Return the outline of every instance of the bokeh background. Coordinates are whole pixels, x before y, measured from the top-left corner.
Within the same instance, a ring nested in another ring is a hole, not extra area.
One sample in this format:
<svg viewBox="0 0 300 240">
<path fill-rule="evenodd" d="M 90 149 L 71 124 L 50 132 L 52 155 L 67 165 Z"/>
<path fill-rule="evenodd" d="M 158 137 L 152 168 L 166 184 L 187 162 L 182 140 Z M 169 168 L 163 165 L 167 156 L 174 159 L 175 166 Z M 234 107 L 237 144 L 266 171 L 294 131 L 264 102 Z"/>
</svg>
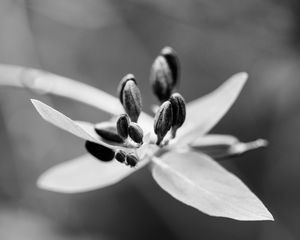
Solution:
<svg viewBox="0 0 300 240">
<path fill-rule="evenodd" d="M 300 48 L 300 3 L 296 0 L 280 1 L 276 0 L 110 0 L 0 0 L 0 62 L 38 68 L 85 82 L 114 94 L 118 83 L 122 76 L 130 72 L 135 74 L 142 92 L 145 111 L 150 112 L 150 104 L 155 101 L 148 84 L 149 69 L 154 58 L 163 46 L 168 45 L 176 49 L 180 57 L 182 65 L 182 77 L 180 91 L 188 101 L 207 93 L 215 88 L 235 72 L 248 71 L 250 78 L 239 99 L 222 121 L 214 128 L 213 132 L 233 134 L 245 141 L 263 137 L 270 141 L 270 146 L 266 149 L 254 151 L 242 157 L 222 163 L 242 179 L 266 205 L 274 215 L 276 222 L 242 222 L 226 219 L 209 217 L 175 200 L 157 186 L 146 168 L 116 185 L 102 190 L 82 194 L 68 195 L 49 192 L 38 189 L 35 184 L 37 177 L 49 167 L 77 156 L 84 152 L 83 142 L 41 120 L 29 102 L 29 98 L 38 98 L 76 119 L 98 122 L 107 119 L 108 115 L 85 105 L 61 98 L 50 96 L 37 96 L 25 90 L 18 90 L 4 87 L 0 88 L 0 240 L 22 239 L 39 240 L 149 239 L 253 239 L 264 240 L 299 239 L 300 193 L 299 189 L 300 179 L 300 80 Z"/>
</svg>

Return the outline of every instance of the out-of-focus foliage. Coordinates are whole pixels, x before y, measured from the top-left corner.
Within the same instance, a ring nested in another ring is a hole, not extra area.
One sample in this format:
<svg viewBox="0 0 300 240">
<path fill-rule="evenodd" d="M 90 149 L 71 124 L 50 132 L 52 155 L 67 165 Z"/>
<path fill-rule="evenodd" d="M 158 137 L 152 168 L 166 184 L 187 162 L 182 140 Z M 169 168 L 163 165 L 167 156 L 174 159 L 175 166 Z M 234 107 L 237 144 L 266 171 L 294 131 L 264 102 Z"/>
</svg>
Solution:
<svg viewBox="0 0 300 240">
<path fill-rule="evenodd" d="M 38 175 L 49 167 L 78 155 L 84 150 L 82 142 L 54 129 L 40 120 L 29 102 L 35 95 L 29 92 L 0 88 L 1 127 L 0 193 L 1 199 L 0 235 L 1 239 L 62 239 L 119 239 L 220 239 L 298 239 L 300 235 L 298 224 L 300 192 L 297 188 L 300 168 L 298 143 L 300 138 L 299 113 L 300 97 L 299 66 L 299 5 L 297 1 L 257 0 L 240 1 L 236 0 L 142 1 L 57 1 L 1 0 L 0 5 L 0 59 L 2 63 L 17 64 L 40 68 L 83 81 L 114 94 L 115 87 L 123 75 L 129 72 L 135 73 L 144 98 L 145 110 L 150 109 L 149 103 L 155 101 L 149 90 L 148 77 L 152 60 L 162 46 L 169 45 L 176 49 L 183 62 L 181 92 L 189 101 L 213 89 L 234 72 L 248 71 L 250 78 L 239 101 L 214 132 L 232 133 L 244 141 L 263 136 L 272 142 L 267 150 L 254 152 L 242 158 L 223 163 L 242 177 L 274 213 L 276 223 L 242 223 L 205 216 L 173 200 L 152 182 L 149 175 L 144 170 L 115 187 L 82 195 L 67 196 L 38 190 L 35 185 Z M 84 120 L 103 121 L 107 116 L 91 108 L 59 98 L 45 97 L 44 101 L 61 107 L 65 112 Z"/>
</svg>

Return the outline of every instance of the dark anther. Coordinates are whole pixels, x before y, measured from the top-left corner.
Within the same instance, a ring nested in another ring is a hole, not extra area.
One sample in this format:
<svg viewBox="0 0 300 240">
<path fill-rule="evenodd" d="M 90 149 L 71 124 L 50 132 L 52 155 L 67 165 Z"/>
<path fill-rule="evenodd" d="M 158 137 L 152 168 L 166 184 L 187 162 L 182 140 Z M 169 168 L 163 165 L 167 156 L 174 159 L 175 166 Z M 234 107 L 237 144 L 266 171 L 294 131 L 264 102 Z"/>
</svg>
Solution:
<svg viewBox="0 0 300 240">
<path fill-rule="evenodd" d="M 161 145 L 160 144 L 167 133 L 170 129 L 172 125 L 173 119 L 173 115 L 172 106 L 170 101 L 165 101 L 160 107 L 158 111 L 155 116 L 154 123 L 154 131 L 157 136 L 157 140 L 156 144 L 159 145 Z"/>
<path fill-rule="evenodd" d="M 173 48 L 169 47 L 164 47 L 161 52 L 161 55 L 164 56 L 168 64 L 171 71 L 173 80 L 172 82 L 172 86 L 175 87 L 179 80 L 180 70 L 180 66 L 179 59 L 177 54 L 174 50 Z"/>
<path fill-rule="evenodd" d="M 131 153 L 129 153 L 128 155 L 127 153 L 126 160 L 126 164 L 132 167 L 135 167 L 138 161 L 138 159 L 135 154 Z"/>
<path fill-rule="evenodd" d="M 173 87 L 172 80 L 172 76 L 171 71 L 165 57 L 161 56 L 158 56 L 154 61 L 154 62 L 151 69 L 150 76 L 150 82 L 152 86 L 153 91 L 157 98 L 162 102 L 168 100 L 172 92 Z"/>
<path fill-rule="evenodd" d="M 140 91 L 132 74 L 129 74 L 124 77 L 121 81 L 119 88 L 119 95 L 121 102 L 123 105 L 125 111 L 133 122 L 137 122 L 137 121 L 142 109 L 142 102 L 141 95 Z"/>
<path fill-rule="evenodd" d="M 186 114 L 186 110 L 185 101 L 183 97 L 178 93 L 173 93 L 169 100 L 171 102 L 173 113 L 172 132 L 172 137 L 175 138 L 177 129 L 181 127 L 183 124 L 185 120 Z"/>
<path fill-rule="evenodd" d="M 125 140 L 128 136 L 128 129 L 130 122 L 130 120 L 127 114 L 122 114 L 118 119 L 116 125 L 118 135 Z"/>
<path fill-rule="evenodd" d="M 121 80 L 118 87 L 118 90 L 117 90 L 119 98 L 121 103 L 123 104 L 123 100 L 122 95 L 123 95 L 122 93 L 125 85 L 127 81 L 131 80 L 135 82 L 136 84 L 136 82 L 135 78 L 133 74 L 128 74 L 124 76 Z"/>
<path fill-rule="evenodd" d="M 110 124 L 106 124 L 100 123 L 95 125 L 95 130 L 99 136 L 106 140 L 115 142 L 119 143 L 123 143 L 124 140 L 123 139 L 117 132 L 116 126 L 112 123 Z"/>
<path fill-rule="evenodd" d="M 115 159 L 120 162 L 123 163 L 124 163 L 126 159 L 126 155 L 127 155 L 125 151 L 121 150 L 117 150 L 115 154 Z"/>
<path fill-rule="evenodd" d="M 132 123 L 134 122 L 130 123 L 128 130 L 129 135 L 131 139 L 135 142 L 139 144 L 142 144 L 143 142 L 143 131 L 141 127 L 136 123 Z"/>
<path fill-rule="evenodd" d="M 106 162 L 110 161 L 114 158 L 115 154 L 114 150 L 111 149 L 102 145 L 93 142 L 87 141 L 86 140 L 85 146 L 86 150 L 92 155 L 96 158 L 102 161 Z"/>
</svg>

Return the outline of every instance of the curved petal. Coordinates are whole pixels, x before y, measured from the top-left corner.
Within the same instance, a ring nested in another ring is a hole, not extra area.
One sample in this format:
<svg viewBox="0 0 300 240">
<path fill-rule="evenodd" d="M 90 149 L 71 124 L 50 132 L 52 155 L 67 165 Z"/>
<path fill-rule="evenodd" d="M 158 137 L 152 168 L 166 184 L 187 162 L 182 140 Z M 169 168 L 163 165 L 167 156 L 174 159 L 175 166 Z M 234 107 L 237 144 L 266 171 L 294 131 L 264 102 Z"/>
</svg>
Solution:
<svg viewBox="0 0 300 240">
<path fill-rule="evenodd" d="M 36 109 L 43 119 L 64 130 L 76 136 L 85 140 L 94 142 L 105 146 L 111 148 L 123 148 L 123 145 L 109 141 L 107 141 L 102 138 L 95 132 L 92 124 L 85 122 L 78 122 L 74 121 L 68 117 L 58 111 L 43 103 L 37 100 L 32 99 L 31 101 Z"/>
<path fill-rule="evenodd" d="M 131 168 L 114 160 L 110 162 L 103 162 L 96 159 L 92 156 L 87 154 L 74 159 L 57 165 L 51 168 L 44 173 L 40 176 L 37 182 L 38 187 L 47 190 L 56 192 L 67 193 L 77 193 L 90 191 L 109 186 L 114 184 L 120 181 L 126 177 L 133 173 L 140 168 L 146 165 L 145 163 L 141 164 L 136 168 Z"/>
<path fill-rule="evenodd" d="M 101 90 L 86 84 L 64 77 L 40 70 L 11 65 L 0 64 L 0 85 L 17 87 L 26 88 L 39 94 L 52 94 L 72 99 L 86 104 L 102 110 L 113 115 L 117 115 L 124 112 L 123 108 L 119 101 L 119 99 Z M 153 118 L 145 113 L 141 113 L 139 123 L 146 132 L 153 132 Z"/>
<path fill-rule="evenodd" d="M 161 159 L 157 158 L 153 159 L 154 166 L 152 170 L 153 177 L 162 189 L 166 191 L 176 199 L 205 213 L 212 216 L 225 217 L 240 220 L 273 220 L 272 216 L 266 208 L 256 196 L 246 187 L 242 181 L 222 167 L 208 156 L 203 154 L 199 154 L 194 152 L 176 153 L 170 153 L 163 155 Z"/>
<path fill-rule="evenodd" d="M 187 109 L 185 124 L 178 131 L 178 141 L 181 143 L 187 143 L 204 134 L 211 130 L 227 112 L 235 101 L 243 87 L 248 77 L 247 73 L 237 73 L 230 78 L 218 88 L 211 93 L 205 96 L 191 102 L 187 104 Z"/>
</svg>

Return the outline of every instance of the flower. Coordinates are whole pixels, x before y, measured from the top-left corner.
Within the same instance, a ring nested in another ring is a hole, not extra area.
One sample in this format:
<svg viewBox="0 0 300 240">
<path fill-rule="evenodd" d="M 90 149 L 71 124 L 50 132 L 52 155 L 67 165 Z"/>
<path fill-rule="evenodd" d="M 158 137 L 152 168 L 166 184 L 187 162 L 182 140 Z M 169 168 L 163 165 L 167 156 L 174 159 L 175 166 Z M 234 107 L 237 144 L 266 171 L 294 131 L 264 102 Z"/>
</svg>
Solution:
<svg viewBox="0 0 300 240">
<path fill-rule="evenodd" d="M 162 104 L 161 109 L 157 111 L 156 121 L 149 115 L 134 108 L 134 115 L 130 116 L 131 107 L 123 96 L 119 96 L 122 102 L 126 102 L 126 111 L 133 122 L 132 133 L 139 143 L 128 140 L 128 131 L 123 127 L 131 125 L 129 118 L 125 115 L 119 99 L 93 87 L 80 82 L 38 70 L 6 65 L 0 65 L 0 84 L 25 88 L 40 94 L 53 94 L 73 99 L 93 106 L 109 113 L 114 117 L 121 116 L 115 134 L 121 133 L 120 141 L 113 141 L 95 130 L 95 124 L 87 122 L 75 121 L 49 106 L 37 100 L 31 99 L 34 106 L 43 119 L 66 131 L 86 141 L 87 148 L 91 153 L 96 149 L 96 153 L 92 155 L 87 153 L 79 157 L 53 167 L 40 176 L 37 183 L 40 188 L 52 191 L 67 193 L 78 193 L 97 189 L 112 185 L 118 182 L 143 167 L 149 166 L 153 177 L 160 187 L 176 199 L 205 213 L 212 216 L 225 217 L 240 220 L 273 220 L 272 216 L 264 205 L 247 187 L 243 182 L 211 158 L 222 158 L 241 154 L 249 150 L 265 146 L 267 142 L 261 139 L 248 143 L 243 143 L 233 136 L 225 135 L 207 134 L 227 112 L 238 96 L 248 77 L 246 73 L 239 73 L 234 75 L 212 93 L 186 104 L 186 106 L 180 94 L 176 93 L 172 98 L 175 86 L 174 80 L 171 84 L 172 92 L 168 88 L 167 94 L 157 96 Z M 140 93 L 135 95 L 133 75 L 129 75 L 130 79 L 122 82 L 121 93 L 128 89 L 128 95 L 133 99 L 138 99 L 137 104 L 140 109 Z M 171 69 L 178 82 L 178 71 L 176 67 L 177 58 L 173 59 Z M 169 116 L 176 108 L 176 113 L 183 116 L 174 122 Z M 95 158 L 100 154 L 100 158 L 104 151 L 106 158 L 102 161 Z M 179 105 L 172 110 L 168 110 L 172 102 Z M 103 124 L 116 124 L 117 120 L 113 117 L 114 121 L 109 121 Z M 169 49 L 160 55 L 175 53 Z M 127 88 L 126 81 L 131 83 Z M 167 61 L 161 66 L 167 66 Z M 167 72 L 170 78 L 170 70 Z M 154 92 L 159 90 L 155 87 Z M 166 100 L 170 97 L 172 101 Z"/>
</svg>

